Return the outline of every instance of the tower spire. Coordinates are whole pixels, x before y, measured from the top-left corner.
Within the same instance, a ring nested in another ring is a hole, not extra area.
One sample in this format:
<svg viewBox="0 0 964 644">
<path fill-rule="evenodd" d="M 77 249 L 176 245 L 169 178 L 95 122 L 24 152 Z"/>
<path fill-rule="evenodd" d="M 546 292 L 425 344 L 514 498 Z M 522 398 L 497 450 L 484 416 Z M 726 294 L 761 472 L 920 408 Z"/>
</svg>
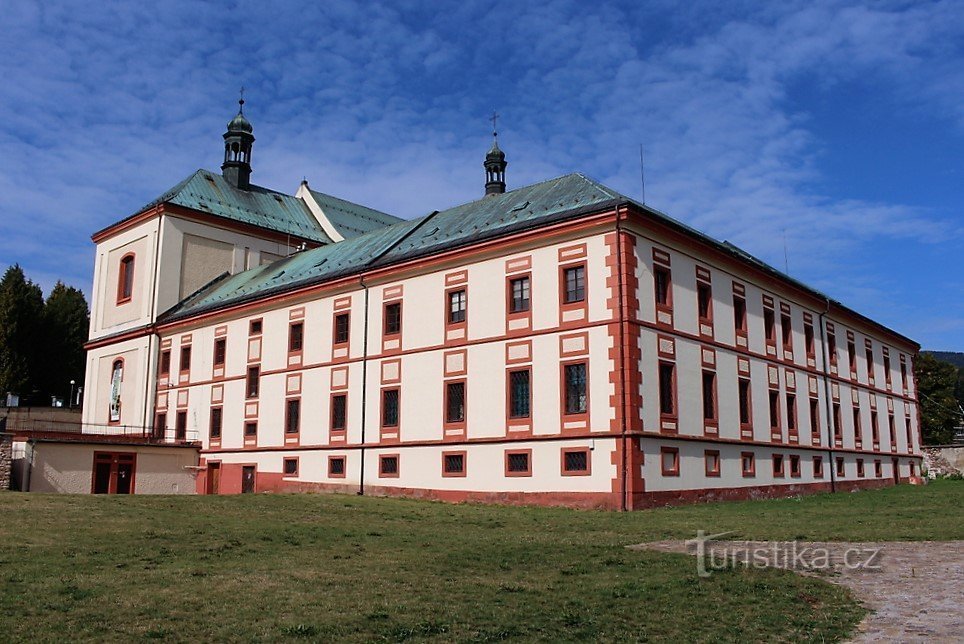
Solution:
<svg viewBox="0 0 964 644">
<path fill-rule="evenodd" d="M 505 172 L 507 165 L 504 154 L 499 147 L 498 142 L 497 121 L 499 116 L 495 110 L 489 120 L 492 122 L 493 128 L 492 134 L 493 138 L 492 146 L 485 157 L 484 166 L 486 174 L 485 193 L 486 196 L 504 193 L 506 188 L 505 177 Z"/>
<path fill-rule="evenodd" d="M 237 188 L 246 190 L 250 187 L 251 161 L 251 153 L 254 140 L 252 125 L 243 114 L 244 97 L 244 90 L 243 85 L 240 90 L 239 109 L 238 113 L 227 125 L 227 131 L 223 134 L 224 144 L 224 161 L 221 167 L 224 178 Z"/>
</svg>

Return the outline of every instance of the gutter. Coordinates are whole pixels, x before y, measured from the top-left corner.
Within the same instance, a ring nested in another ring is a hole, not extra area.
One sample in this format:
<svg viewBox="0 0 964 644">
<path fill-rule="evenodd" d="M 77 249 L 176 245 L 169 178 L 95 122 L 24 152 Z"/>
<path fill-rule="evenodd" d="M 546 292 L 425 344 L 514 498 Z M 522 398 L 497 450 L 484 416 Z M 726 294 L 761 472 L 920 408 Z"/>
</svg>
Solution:
<svg viewBox="0 0 964 644">
<path fill-rule="evenodd" d="M 618 367 L 621 371 L 620 382 L 620 403 L 622 407 L 620 434 L 622 444 L 620 506 L 620 511 L 628 511 L 628 452 L 627 429 L 629 405 L 627 405 L 627 377 L 628 373 L 624 359 L 625 322 L 623 272 L 623 262 L 621 246 L 622 232 L 618 205 L 615 218 L 616 246 L 617 298 L 618 342 L 617 351 Z"/>
<path fill-rule="evenodd" d="M 832 414 L 831 401 L 831 394 L 828 369 L 829 359 L 829 348 L 826 341 L 826 325 L 825 318 L 831 307 L 831 301 L 826 299 L 826 310 L 818 314 L 821 334 L 821 344 L 823 349 L 821 353 L 822 360 L 821 369 L 824 384 L 825 400 L 825 410 L 827 421 L 828 468 L 830 473 L 831 493 L 836 491 L 835 469 L 832 426 L 835 420 Z"/>
<path fill-rule="evenodd" d="M 156 363 L 157 357 L 155 353 L 155 338 L 158 337 L 156 326 L 157 312 L 155 311 L 158 282 L 160 278 L 158 271 L 160 241 L 162 233 L 164 217 L 162 213 L 158 219 L 157 235 L 155 242 L 153 276 L 150 306 L 151 322 L 148 328 L 149 329 L 145 378 L 144 407 L 142 422 L 142 427 L 153 427 L 153 421 L 156 411 L 156 396 L 153 397 L 153 401 L 149 406 L 151 384 L 152 380 L 151 375 L 153 371 L 152 366 Z M 151 422 L 148 422 L 148 412 L 149 416 Z"/>
<path fill-rule="evenodd" d="M 364 275 L 361 275 L 359 282 L 364 292 L 364 316 L 363 339 L 362 372 L 361 405 L 360 471 L 358 495 L 364 495 L 365 489 L 365 454 L 367 415 L 367 375 L 368 353 L 369 309 L 369 288 L 364 281 Z"/>
</svg>

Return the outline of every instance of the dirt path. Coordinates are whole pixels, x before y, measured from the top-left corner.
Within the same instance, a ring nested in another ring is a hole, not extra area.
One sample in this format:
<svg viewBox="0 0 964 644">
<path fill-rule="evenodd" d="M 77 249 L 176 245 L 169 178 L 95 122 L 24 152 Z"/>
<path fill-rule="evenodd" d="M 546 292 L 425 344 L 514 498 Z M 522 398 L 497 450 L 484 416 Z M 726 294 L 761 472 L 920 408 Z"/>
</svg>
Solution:
<svg viewBox="0 0 964 644">
<path fill-rule="evenodd" d="M 694 542 L 669 541 L 638 544 L 628 548 L 699 554 L 711 575 L 714 561 L 722 562 L 724 557 L 756 565 L 771 565 L 821 577 L 849 588 L 872 612 L 862 621 L 852 642 L 964 642 L 964 541 L 944 542 L 882 542 L 878 543 L 709 541 L 699 546 Z"/>
</svg>

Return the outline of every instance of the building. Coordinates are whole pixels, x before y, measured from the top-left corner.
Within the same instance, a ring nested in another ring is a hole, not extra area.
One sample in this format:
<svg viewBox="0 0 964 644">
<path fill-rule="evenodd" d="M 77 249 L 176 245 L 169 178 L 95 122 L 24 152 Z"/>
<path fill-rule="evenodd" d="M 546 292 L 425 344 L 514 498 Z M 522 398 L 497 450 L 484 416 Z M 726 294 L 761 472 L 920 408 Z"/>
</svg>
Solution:
<svg viewBox="0 0 964 644">
<path fill-rule="evenodd" d="M 313 190 L 304 181 L 294 196 L 250 184 L 253 129 L 241 111 L 226 128 L 222 174 L 199 170 L 150 204 L 92 237 L 97 246 L 84 423 L 150 433 L 163 442 L 199 441 L 202 447 L 197 493 L 320 490 L 407 495 L 434 499 L 515 502 L 629 509 L 698 499 L 741 498 L 879 486 L 918 479 L 921 454 L 913 369 L 918 344 L 777 271 L 728 243 L 720 243 L 579 173 L 505 192 L 506 157 L 495 142 L 485 158 L 485 197 L 408 221 Z"/>
</svg>

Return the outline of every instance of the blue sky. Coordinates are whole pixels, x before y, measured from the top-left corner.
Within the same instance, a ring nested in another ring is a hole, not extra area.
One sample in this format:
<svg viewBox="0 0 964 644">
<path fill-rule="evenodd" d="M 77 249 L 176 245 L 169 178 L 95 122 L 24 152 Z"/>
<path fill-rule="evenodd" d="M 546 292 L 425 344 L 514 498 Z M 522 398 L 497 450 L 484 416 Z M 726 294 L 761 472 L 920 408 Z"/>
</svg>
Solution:
<svg viewBox="0 0 964 644">
<path fill-rule="evenodd" d="M 574 171 L 583 172 L 633 197 L 639 197 L 639 143 L 646 145 L 646 203 L 720 239 L 727 239 L 780 268 L 787 264 L 791 274 L 932 349 L 964 351 L 964 214 L 964 2 L 612 2 L 338 2 L 27 2 L 4 0 L 0 37 L 0 266 L 17 262 L 47 289 L 59 278 L 89 293 L 93 261 L 90 233 L 126 216 L 199 167 L 218 169 L 224 125 L 234 114 L 239 85 L 246 86 L 246 112 L 255 126 L 254 182 L 293 194 L 304 175 L 313 187 L 408 218 L 474 199 L 482 191 L 482 158 L 489 144 L 488 114 L 498 109 L 510 188 Z"/>
</svg>

